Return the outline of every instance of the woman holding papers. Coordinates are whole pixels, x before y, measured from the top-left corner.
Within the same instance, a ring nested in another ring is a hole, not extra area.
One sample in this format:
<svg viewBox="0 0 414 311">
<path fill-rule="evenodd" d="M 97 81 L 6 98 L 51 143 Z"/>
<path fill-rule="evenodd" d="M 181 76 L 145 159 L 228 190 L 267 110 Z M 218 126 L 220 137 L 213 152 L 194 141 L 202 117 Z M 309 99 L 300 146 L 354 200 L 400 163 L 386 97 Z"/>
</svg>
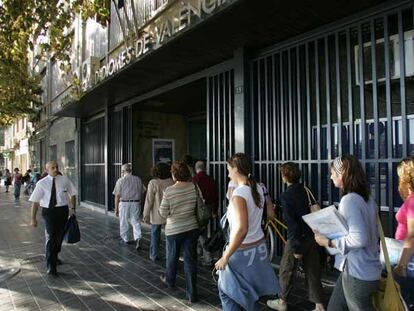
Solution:
<svg viewBox="0 0 414 311">
<path fill-rule="evenodd" d="M 401 292 L 408 305 L 414 305 L 414 278 L 407 277 L 408 269 L 414 270 L 410 261 L 414 254 L 414 156 L 401 161 L 397 169 L 397 171 L 399 178 L 399 189 L 400 195 L 404 202 L 396 215 L 396 217 L 398 224 L 395 235 L 395 239 L 404 241 L 404 246 L 398 265 L 394 268 L 394 272 L 396 275 L 396 279 L 399 283 L 401 288 Z"/>
<path fill-rule="evenodd" d="M 227 213 L 230 230 L 229 244 L 223 253 L 222 257 L 216 262 L 215 267 L 219 272 L 218 288 L 223 310 L 256 310 L 260 309 L 258 301 L 261 296 L 273 294 L 279 292 L 279 284 L 269 260 L 263 231 L 261 225 L 264 198 L 262 189 L 251 176 L 252 166 L 250 161 L 244 153 L 237 153 L 228 160 L 227 168 L 229 172 L 229 176 L 237 185 L 231 197 Z"/>
<path fill-rule="evenodd" d="M 340 201 L 338 211 L 344 218 L 348 227 L 348 234 L 339 238 L 331 240 L 315 231 L 315 240 L 319 245 L 337 249 L 339 253 L 335 257 L 335 266 L 341 273 L 338 279 L 328 305 L 328 310 L 374 310 L 372 303 L 372 294 L 377 291 L 382 268 L 379 259 L 379 236 L 376 221 L 378 212 L 376 203 L 370 198 L 368 182 L 361 164 L 354 155 L 344 155 L 335 159 L 331 166 L 331 178 L 335 186 L 341 189 L 343 195 Z"/>
<path fill-rule="evenodd" d="M 296 272 L 299 260 L 302 260 L 307 282 L 310 301 L 314 302 L 316 306 L 314 310 L 320 311 L 325 310 L 323 304 L 323 293 L 321 281 L 321 270 L 319 248 L 314 239 L 312 230 L 302 221 L 302 216 L 310 213 L 310 206 L 307 193 L 302 183 L 300 183 L 301 173 L 297 164 L 292 162 L 288 162 L 283 164 L 280 168 L 281 175 L 283 182 L 287 184 L 287 190 L 281 194 L 280 201 L 283 211 L 284 218 L 288 227 L 287 242 L 284 248 L 279 271 L 279 279 L 281 287 L 281 292 L 278 299 L 267 301 L 267 305 L 273 309 L 283 311 L 287 309 L 287 301 L 293 285 L 293 278 Z"/>
</svg>

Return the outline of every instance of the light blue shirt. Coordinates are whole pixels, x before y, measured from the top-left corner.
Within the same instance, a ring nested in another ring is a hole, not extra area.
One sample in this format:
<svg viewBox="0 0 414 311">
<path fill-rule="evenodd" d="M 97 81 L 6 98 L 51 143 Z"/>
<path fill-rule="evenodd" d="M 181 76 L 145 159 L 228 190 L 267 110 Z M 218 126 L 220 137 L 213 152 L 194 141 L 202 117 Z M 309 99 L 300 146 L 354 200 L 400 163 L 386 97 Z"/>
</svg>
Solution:
<svg viewBox="0 0 414 311">
<path fill-rule="evenodd" d="M 336 247 L 340 253 L 335 256 L 335 268 L 348 274 L 358 279 L 366 281 L 372 281 L 379 280 L 381 275 L 381 266 L 379 256 L 380 252 L 379 239 L 379 235 L 377 225 L 377 206 L 375 202 L 371 197 L 367 203 L 360 195 L 354 193 L 350 193 L 343 196 L 339 204 L 338 212 L 346 219 L 348 227 L 348 235 L 335 239 Z"/>
</svg>

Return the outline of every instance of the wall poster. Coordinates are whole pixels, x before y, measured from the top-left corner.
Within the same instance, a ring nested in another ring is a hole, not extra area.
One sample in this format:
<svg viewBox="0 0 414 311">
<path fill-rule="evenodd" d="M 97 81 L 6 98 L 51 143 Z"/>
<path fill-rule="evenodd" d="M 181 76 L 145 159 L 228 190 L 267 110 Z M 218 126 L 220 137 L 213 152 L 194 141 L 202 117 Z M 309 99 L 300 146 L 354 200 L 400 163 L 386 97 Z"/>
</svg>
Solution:
<svg viewBox="0 0 414 311">
<path fill-rule="evenodd" d="M 153 159 L 153 163 L 154 165 L 161 162 L 171 164 L 174 160 L 175 148 L 175 144 L 174 139 L 153 139 L 152 142 Z"/>
</svg>

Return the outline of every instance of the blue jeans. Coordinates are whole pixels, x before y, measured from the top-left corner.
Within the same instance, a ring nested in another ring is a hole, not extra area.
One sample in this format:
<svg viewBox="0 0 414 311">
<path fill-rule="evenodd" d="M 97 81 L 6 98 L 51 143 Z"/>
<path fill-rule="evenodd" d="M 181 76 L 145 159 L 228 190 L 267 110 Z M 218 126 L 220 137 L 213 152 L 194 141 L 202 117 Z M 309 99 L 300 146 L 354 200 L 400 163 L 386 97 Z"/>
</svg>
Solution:
<svg viewBox="0 0 414 311">
<path fill-rule="evenodd" d="M 20 196 L 21 184 L 19 183 L 15 183 L 14 186 L 14 193 L 15 199 L 18 199 Z"/>
<path fill-rule="evenodd" d="M 197 281 L 197 243 L 199 235 L 199 229 L 197 229 L 173 235 L 166 236 L 166 279 L 169 286 L 175 286 L 177 269 L 181 247 L 183 247 L 184 255 L 184 266 L 186 289 L 187 298 L 192 301 L 197 301 L 197 289 L 196 285 Z"/>
<path fill-rule="evenodd" d="M 151 232 L 150 251 L 150 258 L 151 260 L 155 260 L 158 256 L 159 250 L 160 241 L 161 237 L 161 226 L 163 225 L 156 224 L 152 224 L 151 227 Z"/>
</svg>

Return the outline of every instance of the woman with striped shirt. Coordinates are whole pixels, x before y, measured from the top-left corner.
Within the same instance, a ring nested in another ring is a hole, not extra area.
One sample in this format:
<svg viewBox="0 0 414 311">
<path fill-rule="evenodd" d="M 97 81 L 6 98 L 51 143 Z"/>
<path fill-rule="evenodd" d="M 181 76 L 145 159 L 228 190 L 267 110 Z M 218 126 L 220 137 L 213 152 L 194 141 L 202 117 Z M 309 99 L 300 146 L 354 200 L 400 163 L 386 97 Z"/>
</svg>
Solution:
<svg viewBox="0 0 414 311">
<path fill-rule="evenodd" d="M 197 290 L 196 286 L 197 278 L 197 242 L 199 235 L 199 227 L 195 215 L 197 196 L 195 185 L 190 180 L 190 172 L 187 165 L 182 161 L 175 161 L 171 168 L 171 173 L 175 184 L 165 189 L 160 208 L 160 215 L 166 219 L 165 233 L 166 237 L 166 273 L 160 277 L 162 282 L 171 287 L 175 286 L 178 261 L 181 247 L 183 247 L 184 253 L 184 265 L 186 288 L 187 297 L 190 303 L 197 301 Z"/>
</svg>

